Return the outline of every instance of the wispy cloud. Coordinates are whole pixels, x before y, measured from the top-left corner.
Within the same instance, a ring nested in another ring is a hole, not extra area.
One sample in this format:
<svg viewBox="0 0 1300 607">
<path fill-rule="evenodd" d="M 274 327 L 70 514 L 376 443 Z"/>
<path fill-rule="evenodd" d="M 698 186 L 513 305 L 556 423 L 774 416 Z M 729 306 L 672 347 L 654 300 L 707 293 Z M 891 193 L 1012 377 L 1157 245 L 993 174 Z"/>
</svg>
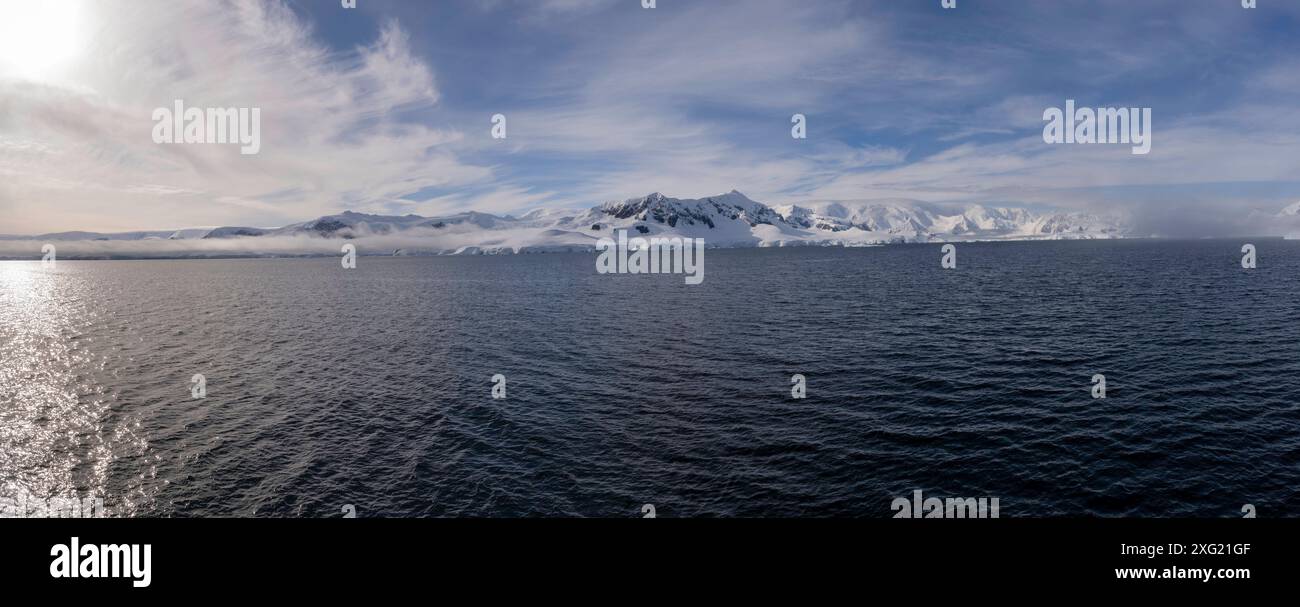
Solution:
<svg viewBox="0 0 1300 607">
<path fill-rule="evenodd" d="M 282 4 L 250 1 L 210 3 L 84 3 L 85 18 L 97 24 L 89 48 L 65 82 L 45 82 L 0 75 L 0 172 L 6 183 L 6 232 L 77 228 L 114 229 L 216 224 L 234 221 L 273 224 L 297 220 L 342 205 L 373 203 L 432 186 L 453 186 L 487 179 L 491 170 L 461 162 L 446 150 L 461 134 L 403 119 L 403 113 L 435 107 L 440 97 L 429 65 L 411 54 L 408 32 L 394 22 L 385 23 L 372 40 L 342 53 L 318 44 L 309 25 Z M 193 107 L 259 107 L 262 112 L 262 150 L 257 156 L 245 156 L 229 145 L 156 145 L 151 138 L 153 108 L 170 107 L 176 98 Z"/>
</svg>

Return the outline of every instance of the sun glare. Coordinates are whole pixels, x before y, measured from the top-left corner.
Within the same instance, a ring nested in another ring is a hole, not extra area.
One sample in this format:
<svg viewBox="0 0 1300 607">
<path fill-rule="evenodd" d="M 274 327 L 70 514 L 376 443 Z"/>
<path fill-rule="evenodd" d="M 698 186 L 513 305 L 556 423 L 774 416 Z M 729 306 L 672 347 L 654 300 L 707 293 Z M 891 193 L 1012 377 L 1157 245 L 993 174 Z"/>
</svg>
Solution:
<svg viewBox="0 0 1300 607">
<path fill-rule="evenodd" d="M 81 21 L 81 0 L 0 0 L 0 76 L 8 75 L 35 80 L 47 80 L 66 67 L 77 57 L 84 43 Z"/>
</svg>

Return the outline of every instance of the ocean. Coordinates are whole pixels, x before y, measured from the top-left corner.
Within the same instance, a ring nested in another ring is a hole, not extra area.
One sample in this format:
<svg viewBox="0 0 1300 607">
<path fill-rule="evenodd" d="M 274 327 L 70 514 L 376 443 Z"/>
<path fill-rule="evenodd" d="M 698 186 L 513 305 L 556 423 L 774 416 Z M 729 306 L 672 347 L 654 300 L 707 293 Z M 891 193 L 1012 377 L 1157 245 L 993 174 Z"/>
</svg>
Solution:
<svg viewBox="0 0 1300 607">
<path fill-rule="evenodd" d="M 0 497 L 101 499 L 108 517 L 640 517 L 649 503 L 658 517 L 892 517 L 891 501 L 914 495 L 999 499 L 1001 517 L 1241 517 L 1247 504 L 1261 517 L 1300 516 L 1300 241 L 1248 240 L 958 243 L 957 269 L 940 268 L 940 244 L 826 248 L 707 250 L 705 282 L 688 286 L 679 275 L 597 274 L 594 253 L 405 258 L 362 257 L 348 270 L 336 258 L 199 260 L 0 262 Z M 1244 242 L 1258 246 L 1258 268 L 1240 267 Z M 791 376 L 806 377 L 806 399 L 792 398 Z M 1105 375 L 1106 398 L 1094 398 L 1093 376 Z M 192 393 L 194 375 L 204 376 L 202 399 Z"/>
</svg>

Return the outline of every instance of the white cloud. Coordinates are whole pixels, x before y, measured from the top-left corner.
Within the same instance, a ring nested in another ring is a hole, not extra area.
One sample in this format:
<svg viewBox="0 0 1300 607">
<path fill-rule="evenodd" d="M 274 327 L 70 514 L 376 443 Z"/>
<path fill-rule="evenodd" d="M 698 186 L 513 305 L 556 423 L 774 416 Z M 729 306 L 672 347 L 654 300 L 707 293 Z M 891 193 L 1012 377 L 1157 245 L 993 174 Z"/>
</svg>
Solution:
<svg viewBox="0 0 1300 607">
<path fill-rule="evenodd" d="M 411 52 L 407 33 L 392 21 L 383 26 L 374 42 L 349 52 L 334 52 L 314 42 L 312 30 L 280 2 L 239 1 L 197 3 L 84 3 L 84 12 L 98 25 L 86 51 L 60 82 L 42 82 L 0 71 L 0 175 L 5 175 L 4 232 L 19 233 L 72 229 L 110 230 L 228 224 L 276 225 L 335 211 L 342 207 L 393 199 L 423 188 L 480 182 L 491 176 L 490 169 L 462 163 L 449 150 L 462 135 L 399 119 L 406 112 L 434 107 L 440 98 L 431 69 Z M 262 112 L 261 153 L 243 156 L 235 145 L 156 145 L 151 139 L 153 108 L 171 106 L 175 98 L 192 107 L 260 107 Z"/>
</svg>

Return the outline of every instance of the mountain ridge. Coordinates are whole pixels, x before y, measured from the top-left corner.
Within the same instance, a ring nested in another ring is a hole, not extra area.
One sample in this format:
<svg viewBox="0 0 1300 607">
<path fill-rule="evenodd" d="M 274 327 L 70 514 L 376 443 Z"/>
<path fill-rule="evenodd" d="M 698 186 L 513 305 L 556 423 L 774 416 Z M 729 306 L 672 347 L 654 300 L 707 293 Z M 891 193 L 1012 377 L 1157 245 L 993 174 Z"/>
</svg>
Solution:
<svg viewBox="0 0 1300 607">
<path fill-rule="evenodd" d="M 866 246 L 894 243 L 1061 239 L 1105 239 L 1133 237 L 1132 228 L 1125 217 L 971 204 L 946 205 L 901 199 L 856 202 L 827 202 L 770 206 L 733 189 L 725 194 L 695 199 L 673 198 L 658 192 L 619 201 L 609 201 L 587 209 L 538 209 L 518 217 L 470 211 L 439 216 L 367 214 L 350 210 L 276 228 L 230 226 L 114 233 L 64 232 L 25 238 L 9 237 L 5 239 L 123 243 L 172 242 L 168 249 L 181 249 L 188 242 L 207 251 L 220 249 L 223 243 L 256 253 L 260 245 L 291 240 L 314 249 L 312 242 L 337 240 L 375 240 L 378 249 L 406 255 L 539 252 L 593 249 L 597 240 L 617 230 L 630 230 L 634 235 L 704 238 L 709 247 L 832 246 Z"/>
</svg>

